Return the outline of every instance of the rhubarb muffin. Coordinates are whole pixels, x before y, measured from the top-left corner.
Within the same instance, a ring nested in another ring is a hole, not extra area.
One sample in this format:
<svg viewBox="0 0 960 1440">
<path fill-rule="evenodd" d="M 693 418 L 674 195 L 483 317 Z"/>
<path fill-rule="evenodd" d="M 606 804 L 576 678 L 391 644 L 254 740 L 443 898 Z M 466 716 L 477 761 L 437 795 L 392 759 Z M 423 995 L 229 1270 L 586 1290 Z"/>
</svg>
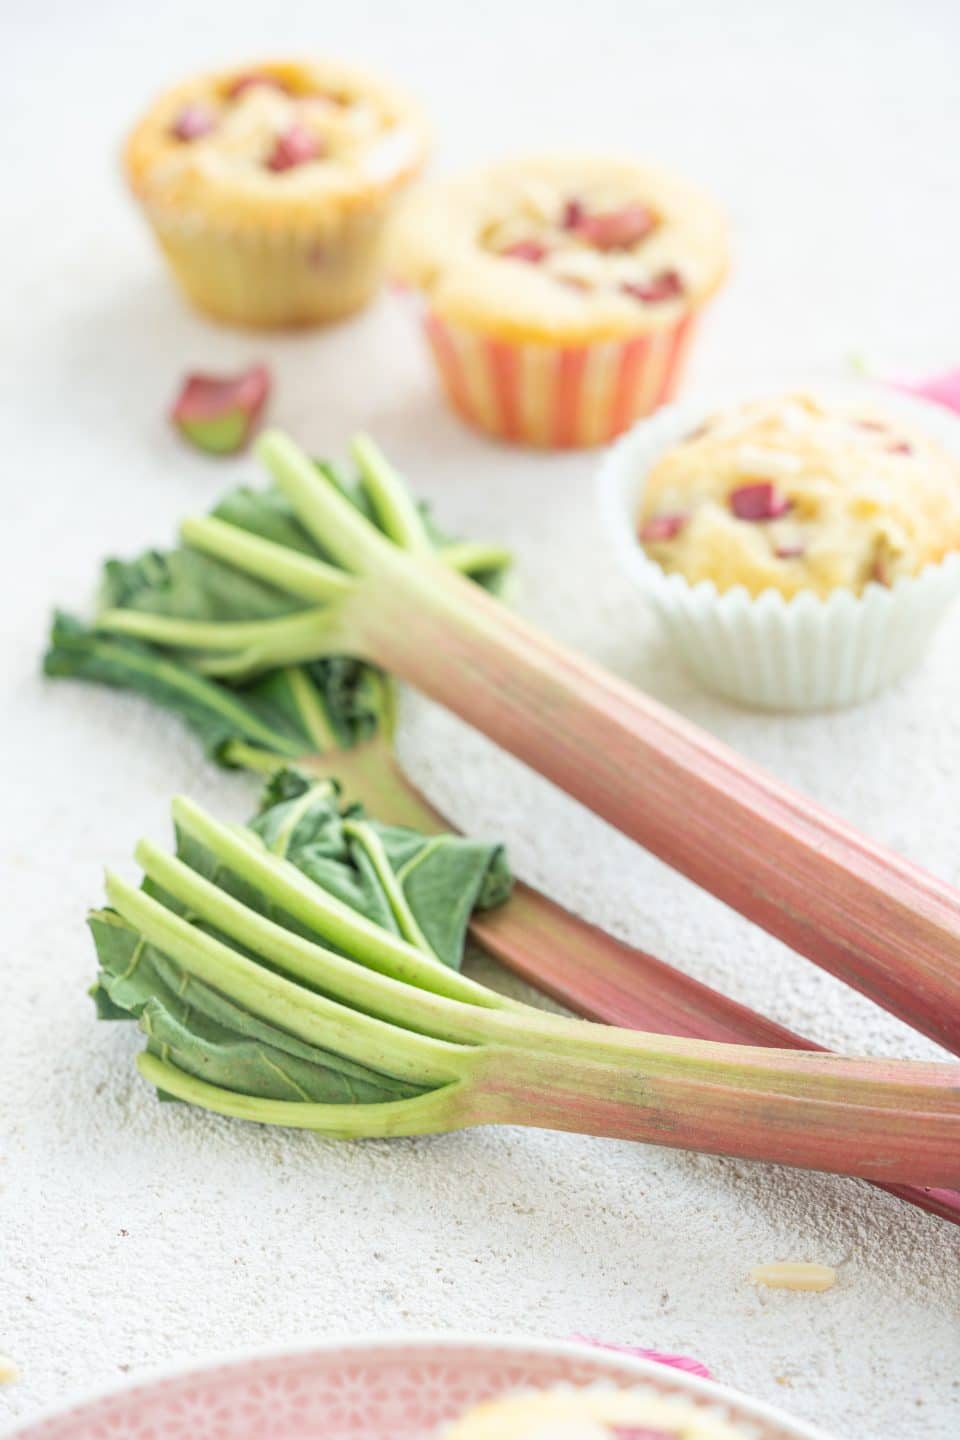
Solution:
<svg viewBox="0 0 960 1440">
<path fill-rule="evenodd" d="M 637 533 L 646 552 L 665 571 L 682 575 L 690 584 L 711 580 L 720 592 L 740 584 L 755 596 L 770 588 L 789 598 L 805 590 L 825 598 L 840 587 L 859 596 L 869 584 L 891 586 L 960 549 L 960 462 L 931 439 L 864 406 L 837 407 L 803 394 L 760 400 L 708 418 L 661 456 L 646 475 Z"/>
<path fill-rule="evenodd" d="M 427 334 L 447 397 L 466 420 L 503 438 L 544 446 L 562 447 L 604 443 L 674 394 L 697 317 L 723 280 L 727 267 L 726 225 L 714 202 L 672 177 L 621 159 L 553 156 L 510 161 L 468 176 L 423 187 L 405 202 L 392 235 L 391 264 L 398 278 L 423 297 Z"/>
<path fill-rule="evenodd" d="M 608 508 L 609 532 L 644 600 L 659 615 L 674 654 L 705 687 L 736 702 L 773 710 L 809 711 L 857 704 L 882 690 L 916 663 L 960 588 L 960 421 L 943 409 L 860 382 L 833 382 L 743 403 L 718 411 L 700 405 L 672 406 L 641 424 L 613 448 L 605 463 L 601 490 Z"/>
<path fill-rule="evenodd" d="M 299 326 L 334 320 L 362 306 L 383 279 L 385 227 L 401 191 L 422 166 L 426 150 L 425 125 L 416 104 L 380 80 L 337 63 L 282 61 L 252 65 L 200 76 L 176 86 L 156 100 L 130 135 L 124 157 L 126 175 L 184 292 L 198 308 L 220 320 L 252 326 Z"/>
<path fill-rule="evenodd" d="M 447 1431 L 443 1440 L 744 1440 L 741 1432 L 719 1417 L 712 1407 L 694 1406 L 684 1401 L 646 1396 L 634 1391 L 599 1388 L 567 1389 L 523 1394 L 480 1405 Z"/>
</svg>

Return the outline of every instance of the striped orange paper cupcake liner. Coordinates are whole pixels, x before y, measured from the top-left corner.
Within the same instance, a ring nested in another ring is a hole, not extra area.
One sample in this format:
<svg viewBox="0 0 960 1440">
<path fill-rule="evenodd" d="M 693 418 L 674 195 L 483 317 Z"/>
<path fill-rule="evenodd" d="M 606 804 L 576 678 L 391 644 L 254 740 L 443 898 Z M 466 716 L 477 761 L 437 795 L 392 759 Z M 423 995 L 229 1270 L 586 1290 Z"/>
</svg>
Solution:
<svg viewBox="0 0 960 1440">
<path fill-rule="evenodd" d="M 695 325 L 696 311 L 687 312 L 674 327 L 623 341 L 607 341 L 572 347 L 507 342 L 450 322 L 428 311 L 423 322 L 446 395 L 454 409 L 470 424 L 505 440 L 546 448 L 567 449 L 605 444 L 674 396 Z"/>
</svg>

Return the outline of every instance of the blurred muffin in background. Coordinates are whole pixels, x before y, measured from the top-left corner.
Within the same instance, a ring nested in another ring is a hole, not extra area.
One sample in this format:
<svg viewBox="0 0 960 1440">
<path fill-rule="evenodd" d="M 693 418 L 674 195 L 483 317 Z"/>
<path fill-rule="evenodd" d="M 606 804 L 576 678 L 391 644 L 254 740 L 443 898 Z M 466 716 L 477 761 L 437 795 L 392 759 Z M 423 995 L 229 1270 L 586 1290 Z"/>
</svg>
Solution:
<svg viewBox="0 0 960 1440">
<path fill-rule="evenodd" d="M 132 132 L 124 151 L 124 172 L 183 290 L 197 308 L 219 320 L 256 327 L 308 326 L 335 320 L 363 306 L 384 277 L 384 229 L 401 190 L 423 165 L 427 146 L 426 125 L 415 103 L 379 79 L 335 62 L 277 61 L 254 64 L 189 79 L 157 98 Z"/>
<path fill-rule="evenodd" d="M 424 297 L 427 334 L 448 400 L 467 421 L 504 439 L 558 448 L 604 443 L 673 396 L 700 310 L 722 283 L 728 266 L 725 220 L 712 201 L 671 177 L 621 159 L 559 156 L 512 160 L 468 176 L 422 187 L 403 205 L 391 238 L 391 270 Z"/>
</svg>

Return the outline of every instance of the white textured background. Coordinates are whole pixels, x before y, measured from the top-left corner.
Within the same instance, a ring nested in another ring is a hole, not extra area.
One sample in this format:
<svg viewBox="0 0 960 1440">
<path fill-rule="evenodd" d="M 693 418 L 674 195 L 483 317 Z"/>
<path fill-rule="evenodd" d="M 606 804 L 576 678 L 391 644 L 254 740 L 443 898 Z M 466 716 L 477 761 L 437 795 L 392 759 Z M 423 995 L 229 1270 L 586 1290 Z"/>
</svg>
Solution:
<svg viewBox="0 0 960 1440">
<path fill-rule="evenodd" d="M 291 48 L 324 49 L 390 69 L 423 95 L 439 128 L 437 166 L 448 167 L 520 146 L 617 143 L 676 167 L 726 197 L 736 234 L 737 276 L 710 319 L 693 377 L 704 384 L 774 370 L 838 372 L 857 351 L 887 371 L 960 362 L 957 284 L 960 15 L 951 0 L 651 3 L 647 0 L 322 3 L 7 0 L 2 9 L 2 417 L 4 698 L 2 1006 L 0 1010 L 0 1347 L 20 1363 L 22 1383 L 0 1396 L 4 1420 L 169 1359 L 286 1337 L 428 1327 L 565 1335 L 574 1330 L 696 1353 L 722 1378 L 818 1420 L 844 1440 L 945 1440 L 960 1431 L 960 1233 L 856 1183 L 521 1130 L 344 1147 L 159 1106 L 130 1066 L 138 1038 L 127 1027 L 96 1027 L 85 992 L 94 959 L 81 922 L 106 862 L 123 863 L 142 830 L 165 835 L 167 798 L 178 789 L 239 817 L 250 802 L 250 781 L 212 772 L 173 722 L 113 693 L 40 682 L 36 667 L 51 603 L 83 604 L 99 557 L 167 538 L 177 517 L 254 470 L 190 455 L 169 432 L 162 414 L 183 369 L 269 359 L 278 378 L 273 417 L 319 451 L 337 449 L 360 422 L 376 432 L 451 526 L 517 546 L 528 612 L 941 875 L 960 881 L 958 615 L 910 682 L 861 712 L 819 719 L 768 719 L 737 713 L 696 694 L 659 645 L 609 561 L 596 522 L 592 456 L 538 459 L 469 436 L 438 406 L 418 340 L 392 301 L 329 335 L 264 342 L 210 329 L 182 310 L 118 182 L 114 155 L 124 128 L 154 89 L 196 66 Z M 462 824 L 508 837 L 518 870 L 610 927 L 821 1040 L 862 1052 L 932 1054 L 933 1050 L 611 833 L 444 716 L 411 702 L 402 747 L 409 769 Z M 785 1257 L 840 1263 L 840 1285 L 822 1296 L 755 1292 L 746 1279 L 752 1264 Z"/>
</svg>

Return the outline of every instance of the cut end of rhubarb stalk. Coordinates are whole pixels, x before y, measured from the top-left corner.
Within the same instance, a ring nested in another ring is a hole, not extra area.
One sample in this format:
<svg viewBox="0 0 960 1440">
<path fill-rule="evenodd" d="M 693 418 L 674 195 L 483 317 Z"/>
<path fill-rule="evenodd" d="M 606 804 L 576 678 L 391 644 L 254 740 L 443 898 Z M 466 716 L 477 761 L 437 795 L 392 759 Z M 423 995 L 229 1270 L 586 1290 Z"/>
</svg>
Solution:
<svg viewBox="0 0 960 1440">
<path fill-rule="evenodd" d="M 273 148 L 266 162 L 268 168 L 277 173 L 285 172 L 306 163 L 322 158 L 323 148 L 319 140 L 302 126 L 293 125 L 276 137 Z"/>
<path fill-rule="evenodd" d="M 237 453 L 247 444 L 262 413 L 270 391 L 271 379 L 268 369 L 262 365 L 256 365 L 237 377 L 221 377 L 205 374 L 188 375 L 171 412 L 172 421 L 188 441 L 196 448 L 211 454 L 224 455 Z"/>
<path fill-rule="evenodd" d="M 790 510 L 792 502 L 778 492 L 774 484 L 768 481 L 763 481 L 742 486 L 732 491 L 729 497 L 730 508 L 736 517 L 743 520 L 757 522 L 772 520 L 780 517 Z"/>
</svg>

